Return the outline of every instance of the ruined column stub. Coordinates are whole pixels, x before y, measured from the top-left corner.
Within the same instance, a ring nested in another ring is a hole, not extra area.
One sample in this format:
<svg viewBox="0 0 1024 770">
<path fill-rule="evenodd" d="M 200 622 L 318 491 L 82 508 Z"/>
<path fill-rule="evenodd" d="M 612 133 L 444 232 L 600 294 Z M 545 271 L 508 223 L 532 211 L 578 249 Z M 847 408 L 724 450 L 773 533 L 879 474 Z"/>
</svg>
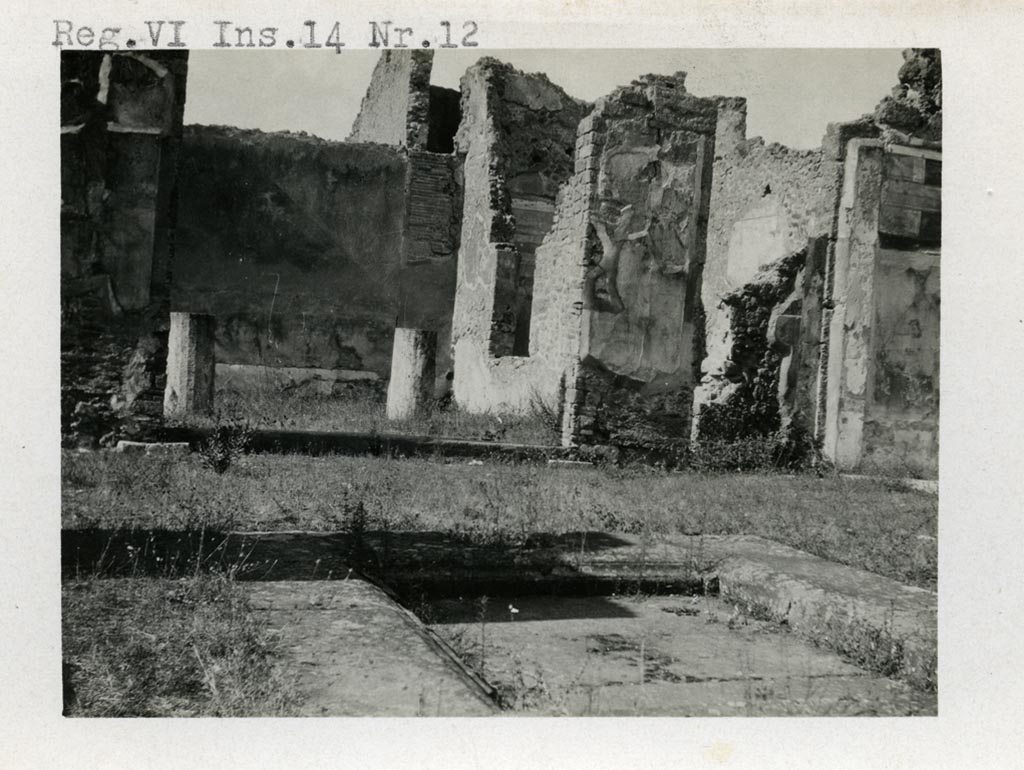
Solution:
<svg viewBox="0 0 1024 770">
<path fill-rule="evenodd" d="M 214 341 L 215 320 L 212 316 L 179 312 L 171 312 L 167 365 L 167 382 L 164 397 L 164 416 L 168 418 L 183 418 L 189 415 L 207 413 L 212 410 L 215 372 Z"/>
<path fill-rule="evenodd" d="M 386 415 L 389 420 L 398 420 L 411 418 L 427 407 L 432 396 L 435 373 L 435 365 L 437 342 L 437 332 L 399 327 L 395 329 L 390 380 L 387 395 Z"/>
</svg>

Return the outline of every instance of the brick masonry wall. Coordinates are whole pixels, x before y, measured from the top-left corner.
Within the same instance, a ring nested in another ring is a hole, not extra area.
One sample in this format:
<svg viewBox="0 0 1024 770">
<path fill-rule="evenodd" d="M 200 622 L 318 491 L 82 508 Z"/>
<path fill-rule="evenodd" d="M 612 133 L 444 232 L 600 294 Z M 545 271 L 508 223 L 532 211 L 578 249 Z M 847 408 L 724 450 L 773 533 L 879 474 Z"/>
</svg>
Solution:
<svg viewBox="0 0 1024 770">
<path fill-rule="evenodd" d="M 406 245 L 406 259 L 408 263 L 452 259 L 458 248 L 461 196 L 456 159 L 449 155 L 414 150 L 408 153 L 409 162 Z"/>
<path fill-rule="evenodd" d="M 439 394 L 451 387 L 447 377 L 452 368 L 451 351 L 451 328 L 456 280 L 456 269 L 462 214 L 462 169 L 457 156 L 410 149 L 408 153 L 406 224 L 404 243 L 404 260 L 400 278 L 398 326 L 437 332 L 435 392 Z"/>
</svg>

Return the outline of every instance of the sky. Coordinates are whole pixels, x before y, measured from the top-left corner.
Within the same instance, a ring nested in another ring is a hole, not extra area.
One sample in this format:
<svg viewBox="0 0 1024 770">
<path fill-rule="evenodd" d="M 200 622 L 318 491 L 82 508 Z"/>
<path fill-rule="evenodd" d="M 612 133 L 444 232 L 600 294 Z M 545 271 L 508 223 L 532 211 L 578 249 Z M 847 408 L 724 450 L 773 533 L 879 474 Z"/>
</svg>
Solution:
<svg viewBox="0 0 1024 770">
<path fill-rule="evenodd" d="M 645 73 L 670 74 L 680 70 L 688 72 L 687 89 L 697 95 L 744 96 L 748 101 L 748 134 L 802 149 L 818 147 L 828 122 L 850 120 L 873 110 L 878 101 L 894 87 L 902 58 L 899 49 L 463 49 L 435 52 L 431 83 L 455 89 L 464 70 L 482 56 L 493 56 L 527 72 L 543 72 L 572 96 L 592 101 Z M 380 52 L 322 50 L 225 51 L 197 50 L 190 52 L 185 123 L 218 124 L 272 131 L 303 131 L 328 139 L 343 141 L 348 135 Z"/>
</svg>

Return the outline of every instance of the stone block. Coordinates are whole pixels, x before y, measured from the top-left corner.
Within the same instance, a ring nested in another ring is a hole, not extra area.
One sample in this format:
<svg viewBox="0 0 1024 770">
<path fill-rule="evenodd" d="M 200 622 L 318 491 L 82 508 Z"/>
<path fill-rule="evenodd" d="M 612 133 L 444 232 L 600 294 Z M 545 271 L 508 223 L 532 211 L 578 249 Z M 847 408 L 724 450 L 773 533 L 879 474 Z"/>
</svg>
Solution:
<svg viewBox="0 0 1024 770">
<path fill-rule="evenodd" d="M 190 445 L 186 442 L 146 442 L 126 440 L 118 440 L 114 451 L 118 453 L 165 454 L 171 455 L 180 454 L 184 455 L 190 453 Z"/>
</svg>

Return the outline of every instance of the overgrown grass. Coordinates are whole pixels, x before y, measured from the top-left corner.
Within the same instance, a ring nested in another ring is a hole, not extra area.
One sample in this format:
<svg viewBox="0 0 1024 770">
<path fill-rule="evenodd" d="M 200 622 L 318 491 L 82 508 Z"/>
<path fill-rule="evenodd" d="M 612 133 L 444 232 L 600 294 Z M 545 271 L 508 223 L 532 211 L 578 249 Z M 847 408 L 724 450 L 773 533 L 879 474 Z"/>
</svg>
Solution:
<svg viewBox="0 0 1024 770">
<path fill-rule="evenodd" d="M 293 679 L 278 667 L 276 641 L 253 612 L 240 588 L 226 575 L 205 574 L 178 580 L 153 578 L 109 580 L 89 579 L 66 582 L 62 589 L 63 657 L 66 715 L 110 717 L 143 716 L 285 716 L 294 712 L 299 700 Z"/>
<path fill-rule="evenodd" d="M 423 414 L 406 420 L 392 421 L 386 418 L 384 396 L 377 392 L 357 392 L 329 396 L 269 389 L 261 392 L 246 393 L 230 390 L 220 390 L 215 394 L 216 416 L 209 418 L 194 418 L 190 424 L 208 427 L 215 427 L 226 422 L 247 424 L 255 428 L 289 430 L 332 431 L 364 433 L 394 433 L 528 444 L 551 445 L 558 443 L 557 422 L 543 405 L 537 405 L 526 415 L 469 414 L 453 405 L 446 407 L 436 403 Z"/>
<path fill-rule="evenodd" d="M 240 457 L 223 475 L 203 466 L 198 458 L 69 452 L 63 454 L 63 527 L 213 528 L 251 530 L 337 530 L 344 511 L 356 500 L 364 506 L 370 528 L 443 532 L 499 542 L 516 540 L 533 533 L 559 533 L 598 530 L 609 532 L 760 535 L 833 560 L 927 588 L 937 586 L 937 497 L 909 490 L 895 481 L 805 475 L 678 473 L 647 468 L 553 467 L 524 464 L 334 456 L 318 458 L 295 455 L 252 455 Z"/>
</svg>

